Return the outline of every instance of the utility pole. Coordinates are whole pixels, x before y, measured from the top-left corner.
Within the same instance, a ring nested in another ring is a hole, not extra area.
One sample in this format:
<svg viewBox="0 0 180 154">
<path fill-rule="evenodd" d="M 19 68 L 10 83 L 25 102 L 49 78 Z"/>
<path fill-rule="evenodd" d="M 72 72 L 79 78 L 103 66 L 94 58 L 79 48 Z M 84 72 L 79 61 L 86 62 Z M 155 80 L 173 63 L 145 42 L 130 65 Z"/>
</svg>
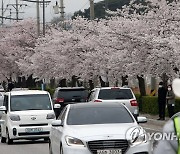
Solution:
<svg viewBox="0 0 180 154">
<path fill-rule="evenodd" d="M 63 23 L 64 21 L 64 12 L 65 14 L 64 9 L 64 4 L 63 0 L 60 0 L 60 18 Z"/>
<path fill-rule="evenodd" d="M 94 9 L 94 0 L 89 0 L 90 2 L 90 20 L 93 20 L 95 18 Z"/>
<path fill-rule="evenodd" d="M 37 0 L 37 32 L 38 38 L 40 35 L 40 13 L 39 4 L 39 0 Z"/>
<path fill-rule="evenodd" d="M 37 4 L 37 34 L 39 37 L 40 33 L 40 9 L 39 8 L 40 4 L 42 4 L 43 10 L 43 36 L 45 36 L 45 7 L 52 1 L 48 0 L 20 0 L 23 1 L 35 3 Z"/>
<path fill-rule="evenodd" d="M 19 6 L 22 7 L 23 6 L 27 6 L 27 4 L 20 4 L 19 5 L 18 0 L 16 0 L 16 3 L 14 4 L 8 4 L 7 7 L 12 6 L 15 10 L 16 16 L 16 20 L 18 23 L 19 20 L 23 20 L 19 18 L 19 13 L 25 13 L 23 12 L 19 12 Z M 14 13 L 14 12 L 13 11 L 13 13 Z M 13 20 L 14 20 L 14 19 L 13 18 Z"/>
<path fill-rule="evenodd" d="M 108 9 L 108 0 L 105 0 L 105 16 L 107 16 L 107 12 L 106 12 Z"/>
<path fill-rule="evenodd" d="M 19 15 L 19 11 L 18 4 L 18 0 L 16 0 L 16 20 L 18 23 Z"/>
<path fill-rule="evenodd" d="M 43 36 L 45 36 L 45 0 L 43 0 Z"/>
<path fill-rule="evenodd" d="M 2 0 L 2 9 L 1 7 L 2 13 L 2 26 L 4 23 L 4 17 L 3 19 L 4 15 L 4 1 Z"/>
</svg>

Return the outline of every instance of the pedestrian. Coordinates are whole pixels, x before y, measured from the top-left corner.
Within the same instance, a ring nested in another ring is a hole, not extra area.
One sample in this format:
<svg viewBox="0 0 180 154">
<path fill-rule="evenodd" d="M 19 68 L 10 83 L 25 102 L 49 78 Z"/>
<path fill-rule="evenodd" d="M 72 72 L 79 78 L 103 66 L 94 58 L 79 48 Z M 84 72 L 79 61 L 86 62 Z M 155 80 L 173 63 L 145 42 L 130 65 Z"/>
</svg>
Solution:
<svg viewBox="0 0 180 154">
<path fill-rule="evenodd" d="M 162 153 L 169 154 L 180 154 L 180 112 L 178 112 L 178 113 L 172 116 L 166 123 L 163 128 L 163 134 L 167 136 L 168 135 L 171 137 L 169 138 L 164 137 L 164 139 L 160 140 L 156 148 L 154 149 L 153 154 L 164 154 Z M 180 79 L 175 79 L 173 82 L 172 86 L 170 86 L 172 91 L 172 88 L 176 96 L 180 97 Z"/>
<path fill-rule="evenodd" d="M 172 86 L 170 85 L 168 85 L 168 89 L 166 97 L 166 100 L 168 112 L 170 118 L 174 115 L 175 101 L 175 95 L 172 89 Z"/>
<path fill-rule="evenodd" d="M 163 84 L 163 82 L 161 82 L 159 83 L 158 94 L 158 104 L 159 114 L 159 118 L 156 120 L 165 120 L 165 114 L 166 100 L 166 95 L 167 91 Z"/>
</svg>

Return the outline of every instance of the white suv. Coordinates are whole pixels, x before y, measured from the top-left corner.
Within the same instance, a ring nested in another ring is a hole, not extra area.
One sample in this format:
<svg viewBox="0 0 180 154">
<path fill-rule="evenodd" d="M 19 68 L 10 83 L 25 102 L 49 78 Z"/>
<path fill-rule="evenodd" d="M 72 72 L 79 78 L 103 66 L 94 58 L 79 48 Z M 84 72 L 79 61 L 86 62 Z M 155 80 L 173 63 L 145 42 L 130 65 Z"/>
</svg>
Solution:
<svg viewBox="0 0 180 154">
<path fill-rule="evenodd" d="M 131 112 L 136 118 L 139 114 L 138 104 L 135 96 L 133 92 L 130 88 L 118 87 L 102 87 L 100 88 L 96 88 L 92 90 L 91 91 L 88 98 L 88 102 L 101 102 L 105 103 L 110 102 L 118 102 L 124 104 Z"/>
<path fill-rule="evenodd" d="M 47 141 L 49 136 L 51 126 L 51 122 L 55 119 L 55 116 L 52 104 L 52 101 L 49 93 L 45 91 L 33 90 L 24 90 L 20 91 L 13 91 L 5 93 L 4 96 L 3 106 L 0 107 L 0 111 L 3 111 L 2 118 L 3 122 L 4 121 L 1 125 L 2 132 L 1 141 L 3 143 L 8 142 L 6 143 L 10 144 L 14 141 L 12 140 L 25 139 L 36 139 L 43 138 Z"/>
</svg>

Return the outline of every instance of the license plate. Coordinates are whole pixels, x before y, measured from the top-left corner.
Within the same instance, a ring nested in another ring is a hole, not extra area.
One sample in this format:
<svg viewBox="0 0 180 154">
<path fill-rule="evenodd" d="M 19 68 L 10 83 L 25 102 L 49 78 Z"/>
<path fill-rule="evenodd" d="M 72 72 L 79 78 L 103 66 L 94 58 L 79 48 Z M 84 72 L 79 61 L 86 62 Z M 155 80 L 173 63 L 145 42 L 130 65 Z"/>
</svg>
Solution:
<svg viewBox="0 0 180 154">
<path fill-rule="evenodd" d="M 97 154 L 122 154 L 122 150 L 120 149 L 115 149 L 111 150 L 97 150 Z"/>
<path fill-rule="evenodd" d="M 42 132 L 43 130 L 43 128 L 26 128 L 25 131 L 28 132 Z"/>
</svg>

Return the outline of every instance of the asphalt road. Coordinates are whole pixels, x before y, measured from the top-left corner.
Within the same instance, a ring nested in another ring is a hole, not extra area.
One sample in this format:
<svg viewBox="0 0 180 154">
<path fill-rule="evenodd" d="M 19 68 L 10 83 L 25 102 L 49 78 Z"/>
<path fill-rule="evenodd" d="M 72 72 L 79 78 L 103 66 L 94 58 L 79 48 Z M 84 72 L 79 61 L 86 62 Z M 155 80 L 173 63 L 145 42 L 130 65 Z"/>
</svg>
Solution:
<svg viewBox="0 0 180 154">
<path fill-rule="evenodd" d="M 8 145 L 4 143 L 0 143 L 0 154 L 49 154 L 49 152 L 48 143 L 43 141 L 44 140 L 34 141 L 29 141 L 23 140 L 25 141 L 13 141 L 15 142 L 11 145 Z"/>
</svg>

